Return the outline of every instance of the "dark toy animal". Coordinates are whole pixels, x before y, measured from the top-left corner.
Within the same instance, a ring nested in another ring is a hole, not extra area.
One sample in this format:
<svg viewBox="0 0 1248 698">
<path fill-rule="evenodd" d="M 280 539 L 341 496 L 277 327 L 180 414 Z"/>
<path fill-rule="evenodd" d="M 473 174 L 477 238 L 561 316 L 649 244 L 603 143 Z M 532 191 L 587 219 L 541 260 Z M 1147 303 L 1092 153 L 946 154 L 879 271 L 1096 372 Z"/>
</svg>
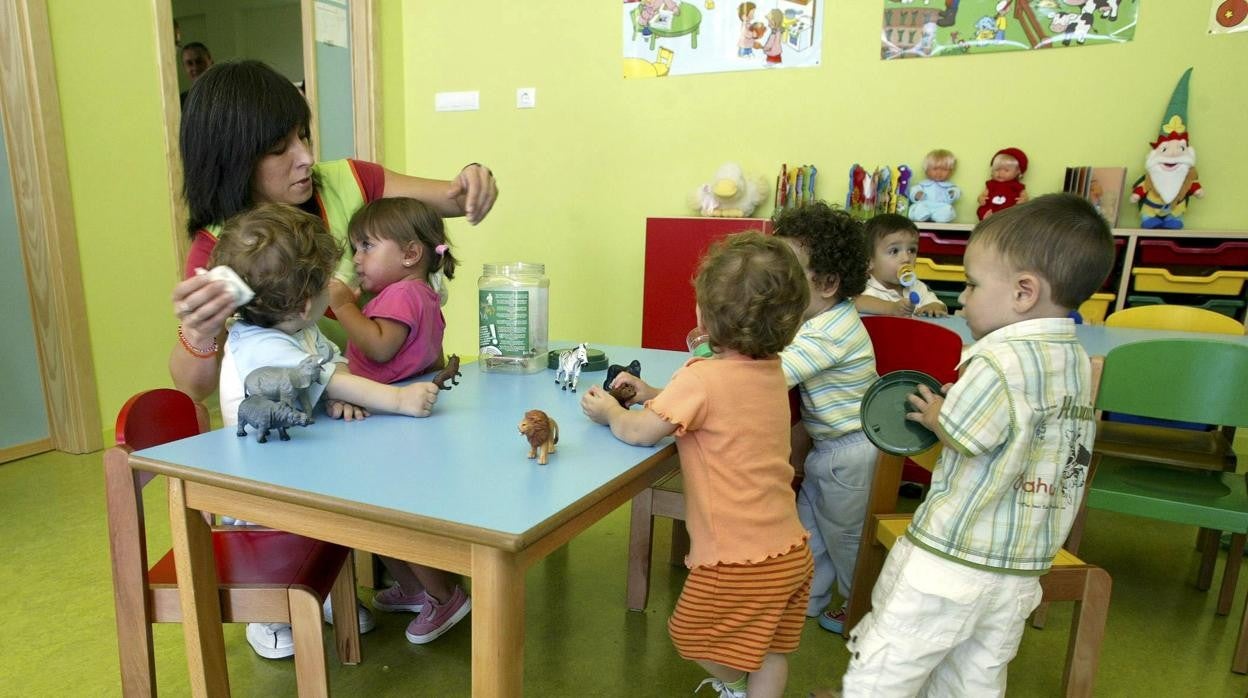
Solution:
<svg viewBox="0 0 1248 698">
<path fill-rule="evenodd" d="M 460 356 L 451 353 L 447 361 L 447 365 L 432 378 L 432 382 L 438 386 L 440 390 L 449 390 L 452 388 L 444 383 L 449 380 L 452 386 L 460 384 L 457 378 L 463 375 L 460 371 Z"/>
<path fill-rule="evenodd" d="M 307 413 L 300 411 L 290 404 L 274 401 L 258 395 L 253 395 L 243 400 L 238 409 L 237 420 L 237 436 L 242 437 L 246 436 L 246 426 L 252 426 L 258 435 L 257 442 L 266 444 L 269 431 L 276 428 L 280 440 L 285 441 L 290 439 L 286 429 L 293 426 L 305 426 L 312 421 Z"/>
<path fill-rule="evenodd" d="M 608 366 L 606 379 L 603 384 L 604 388 L 623 406 L 637 394 L 633 386 L 624 384 L 612 389 L 611 384 L 619 373 L 625 372 L 639 378 L 641 369 L 639 360 L 633 360 L 627 366 L 615 365 Z"/>
<path fill-rule="evenodd" d="M 299 408 L 309 416 L 313 410 L 305 390 L 314 382 L 320 382 L 322 361 L 317 356 L 308 356 L 295 367 L 261 367 L 250 372 L 244 380 L 245 396 L 258 396 Z"/>
</svg>

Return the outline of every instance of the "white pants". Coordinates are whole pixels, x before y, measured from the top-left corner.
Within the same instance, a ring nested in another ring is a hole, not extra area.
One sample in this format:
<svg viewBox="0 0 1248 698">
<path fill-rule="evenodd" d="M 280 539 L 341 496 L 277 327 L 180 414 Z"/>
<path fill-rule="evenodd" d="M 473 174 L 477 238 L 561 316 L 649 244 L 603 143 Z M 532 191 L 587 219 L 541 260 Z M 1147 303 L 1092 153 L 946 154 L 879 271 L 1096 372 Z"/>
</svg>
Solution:
<svg viewBox="0 0 1248 698">
<path fill-rule="evenodd" d="M 902 537 L 891 550 L 872 594 L 873 609 L 850 633 L 851 660 L 843 681 L 843 697 L 941 696 L 1005 696 L 1007 665 L 1017 653 L 1027 618 L 1040 602 L 1042 593 L 1038 577 L 997 573 L 970 567 L 933 555 Z"/>
<path fill-rule="evenodd" d="M 844 598 L 848 598 L 855 568 L 870 486 L 878 451 L 862 432 L 858 431 L 832 440 L 816 440 L 804 463 L 804 475 L 797 501 L 798 514 L 802 525 L 812 534 L 808 543 L 815 565 L 807 616 L 816 616 L 829 605 L 835 587 Z"/>
</svg>

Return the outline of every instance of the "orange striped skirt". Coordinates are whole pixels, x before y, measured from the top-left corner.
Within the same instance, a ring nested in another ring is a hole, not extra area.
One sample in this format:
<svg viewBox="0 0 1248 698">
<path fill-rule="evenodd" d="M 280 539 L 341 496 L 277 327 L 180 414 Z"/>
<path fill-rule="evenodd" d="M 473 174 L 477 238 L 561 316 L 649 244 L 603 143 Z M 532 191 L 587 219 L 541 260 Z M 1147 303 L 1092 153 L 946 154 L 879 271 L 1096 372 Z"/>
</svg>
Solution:
<svg viewBox="0 0 1248 698">
<path fill-rule="evenodd" d="M 669 634 L 680 656 L 688 660 L 707 660 L 748 672 L 759 670 L 767 653 L 790 653 L 798 649 L 813 572 L 813 559 L 805 543 L 791 551 L 755 564 L 723 564 L 710 567 L 696 567 L 690 571 L 668 626 Z"/>
</svg>

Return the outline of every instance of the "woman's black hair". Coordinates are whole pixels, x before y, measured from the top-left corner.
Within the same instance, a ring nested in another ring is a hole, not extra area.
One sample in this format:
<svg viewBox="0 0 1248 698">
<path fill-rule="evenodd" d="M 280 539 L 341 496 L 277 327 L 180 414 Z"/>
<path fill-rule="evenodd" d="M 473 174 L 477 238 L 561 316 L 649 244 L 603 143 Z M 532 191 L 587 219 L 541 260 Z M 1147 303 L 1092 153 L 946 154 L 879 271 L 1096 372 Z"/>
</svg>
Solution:
<svg viewBox="0 0 1248 698">
<path fill-rule="evenodd" d="M 306 131 L 310 120 L 310 111 L 306 99 L 288 79 L 264 63 L 250 60 L 215 64 L 193 83 L 185 104 L 181 123 L 180 146 L 184 170 L 183 193 L 189 209 L 188 231 L 193 237 L 196 231 L 208 225 L 220 223 L 252 206 L 252 178 L 256 161 L 296 128 Z"/>
</svg>

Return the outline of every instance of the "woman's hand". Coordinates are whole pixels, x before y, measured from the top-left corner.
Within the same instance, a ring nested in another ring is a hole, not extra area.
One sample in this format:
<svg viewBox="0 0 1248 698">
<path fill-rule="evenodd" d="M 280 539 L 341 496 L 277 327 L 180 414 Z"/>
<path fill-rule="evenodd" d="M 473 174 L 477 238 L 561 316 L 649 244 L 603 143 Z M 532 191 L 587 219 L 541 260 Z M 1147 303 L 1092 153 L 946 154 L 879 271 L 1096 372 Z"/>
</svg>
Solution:
<svg viewBox="0 0 1248 698">
<path fill-rule="evenodd" d="M 196 274 L 175 285 L 172 301 L 175 314 L 181 322 L 183 335 L 193 347 L 210 347 L 224 329 L 225 322 L 235 311 L 234 297 L 227 284 Z"/>
<path fill-rule="evenodd" d="M 497 183 L 489 169 L 478 163 L 472 163 L 462 169 L 452 184 L 449 196 L 459 204 L 468 222 L 474 225 L 483 220 L 490 211 L 498 195 Z"/>
</svg>

